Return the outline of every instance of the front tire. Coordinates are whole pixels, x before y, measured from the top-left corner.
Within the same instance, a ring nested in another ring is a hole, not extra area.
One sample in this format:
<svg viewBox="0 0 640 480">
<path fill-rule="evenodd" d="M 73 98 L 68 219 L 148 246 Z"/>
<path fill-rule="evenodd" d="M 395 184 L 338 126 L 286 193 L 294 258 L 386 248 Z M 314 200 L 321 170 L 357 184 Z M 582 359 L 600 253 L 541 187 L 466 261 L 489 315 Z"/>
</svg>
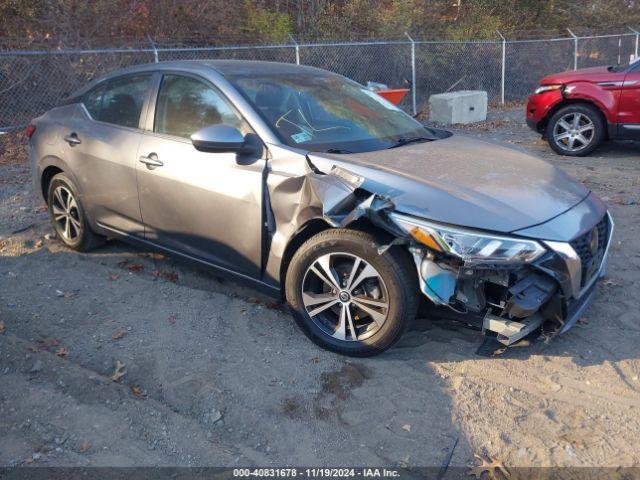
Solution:
<svg viewBox="0 0 640 480">
<path fill-rule="evenodd" d="M 378 254 L 374 237 L 369 233 L 345 229 L 332 229 L 321 232 L 304 243 L 294 255 L 288 268 L 285 286 L 286 297 L 298 326 L 314 343 L 328 350 L 351 356 L 364 357 L 381 353 L 398 341 L 407 326 L 416 314 L 418 303 L 418 287 L 416 270 L 408 254 L 397 247 L 390 248 L 382 255 Z"/>
<path fill-rule="evenodd" d="M 557 154 L 569 156 L 586 156 L 593 152 L 605 139 L 606 123 L 598 109 L 588 104 L 577 104 L 564 107 L 557 111 L 550 119 L 547 125 L 545 135 L 550 146 Z"/>
<path fill-rule="evenodd" d="M 104 238 L 97 235 L 90 230 L 85 211 L 78 196 L 77 189 L 71 180 L 63 173 L 59 173 L 52 178 L 48 190 L 48 209 L 52 225 L 57 236 L 66 246 L 78 251 L 87 251 L 100 245 L 104 242 Z"/>
</svg>

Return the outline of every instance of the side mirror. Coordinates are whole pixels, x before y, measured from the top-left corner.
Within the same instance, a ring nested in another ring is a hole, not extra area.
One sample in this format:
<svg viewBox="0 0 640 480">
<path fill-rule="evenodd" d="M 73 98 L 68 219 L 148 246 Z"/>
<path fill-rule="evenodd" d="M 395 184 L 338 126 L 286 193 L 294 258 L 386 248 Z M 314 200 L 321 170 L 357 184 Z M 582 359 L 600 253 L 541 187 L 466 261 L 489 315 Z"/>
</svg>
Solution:
<svg viewBox="0 0 640 480">
<path fill-rule="evenodd" d="M 245 138 L 239 130 L 233 127 L 224 125 L 213 125 L 201 129 L 192 134 L 190 138 L 192 143 L 197 150 L 209 152 L 228 152 L 243 153 L 245 145 Z"/>
</svg>

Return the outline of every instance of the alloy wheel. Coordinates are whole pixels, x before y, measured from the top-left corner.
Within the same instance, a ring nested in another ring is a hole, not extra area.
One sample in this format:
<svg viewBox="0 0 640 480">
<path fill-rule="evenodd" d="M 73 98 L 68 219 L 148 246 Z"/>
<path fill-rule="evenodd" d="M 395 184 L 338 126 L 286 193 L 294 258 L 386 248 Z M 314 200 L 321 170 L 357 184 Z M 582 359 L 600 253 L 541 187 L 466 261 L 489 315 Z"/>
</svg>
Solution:
<svg viewBox="0 0 640 480">
<path fill-rule="evenodd" d="M 70 242 L 76 241 L 81 234 L 81 226 L 78 205 L 70 190 L 64 186 L 61 185 L 56 187 L 53 194 L 52 213 L 57 230 L 64 239 Z"/>
<path fill-rule="evenodd" d="M 587 116 L 578 112 L 572 112 L 564 115 L 555 123 L 553 130 L 553 137 L 557 145 L 562 149 L 569 152 L 578 152 L 588 147 L 594 139 L 595 127 L 591 119 Z"/>
<path fill-rule="evenodd" d="M 387 320 L 390 306 L 388 291 L 382 276 L 374 267 L 363 259 L 353 254 L 338 252 L 323 255 L 313 261 L 306 271 L 302 283 L 302 299 L 306 312 L 316 325 L 327 335 L 343 341 L 361 341 L 377 333 Z"/>
</svg>

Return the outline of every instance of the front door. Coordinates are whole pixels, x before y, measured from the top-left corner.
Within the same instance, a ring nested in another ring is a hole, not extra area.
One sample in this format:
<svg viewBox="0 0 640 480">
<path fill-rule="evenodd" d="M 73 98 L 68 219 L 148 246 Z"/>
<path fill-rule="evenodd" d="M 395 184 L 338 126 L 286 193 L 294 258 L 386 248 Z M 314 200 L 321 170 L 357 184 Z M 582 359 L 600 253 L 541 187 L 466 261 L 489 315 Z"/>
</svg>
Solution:
<svg viewBox="0 0 640 480">
<path fill-rule="evenodd" d="M 622 87 L 619 103 L 618 117 L 619 129 L 619 133 L 623 136 L 631 138 L 640 138 L 640 68 L 635 68 L 628 72 L 625 77 Z"/>
<path fill-rule="evenodd" d="M 250 132 L 250 128 L 233 106 L 210 84 L 198 78 L 180 75 L 166 74 L 162 78 L 155 106 L 153 131 L 144 133 L 138 152 L 137 174 L 140 206 L 145 229 L 145 238 L 162 246 L 254 278 L 260 278 L 262 251 L 262 189 L 265 160 L 261 158 L 239 164 L 235 153 L 209 153 L 196 150 L 190 142 L 189 135 L 206 126 L 223 124 L 235 127 L 245 134 Z"/>
</svg>

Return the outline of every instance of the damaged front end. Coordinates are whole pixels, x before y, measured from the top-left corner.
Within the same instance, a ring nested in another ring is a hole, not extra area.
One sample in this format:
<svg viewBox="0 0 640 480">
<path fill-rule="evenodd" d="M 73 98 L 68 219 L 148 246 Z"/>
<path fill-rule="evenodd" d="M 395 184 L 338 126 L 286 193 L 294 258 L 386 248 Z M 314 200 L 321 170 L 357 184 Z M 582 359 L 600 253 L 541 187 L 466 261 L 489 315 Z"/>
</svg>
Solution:
<svg viewBox="0 0 640 480">
<path fill-rule="evenodd" d="M 561 310 L 553 311 L 551 299 L 558 293 L 558 284 L 550 277 L 536 270 L 532 264 L 546 253 L 546 249 L 539 243 L 532 240 L 491 235 L 480 232 L 453 227 L 437 225 L 397 213 L 391 213 L 390 217 L 414 239 L 410 248 L 418 269 L 422 293 L 436 305 L 446 306 L 467 322 L 475 324 L 481 323 L 482 330 L 494 332 L 501 343 L 511 345 L 542 326 L 544 320 L 561 314 Z"/>
<path fill-rule="evenodd" d="M 607 213 L 602 220 L 607 225 L 597 231 L 600 243 L 592 258 L 588 274 L 583 275 L 574 263 L 583 261 L 568 242 L 546 242 L 506 234 L 502 235 L 433 222 L 397 211 L 392 192 L 388 195 L 376 194 L 376 184 L 357 167 L 347 168 L 334 161 L 321 162 L 321 157 L 307 162 L 308 169 L 302 174 L 284 177 L 270 174 L 267 181 L 269 188 L 268 210 L 278 214 L 268 222 L 272 225 L 269 236 L 271 260 L 282 258 L 288 241 L 311 219 L 321 219 L 333 228 L 345 228 L 364 218 L 396 239 L 378 248 L 380 254 L 393 245 L 403 245 L 413 257 L 418 274 L 420 290 L 442 316 L 452 318 L 481 329 L 484 333 L 493 335 L 503 345 L 511 345 L 530 334 L 547 328 L 551 331 L 566 331 L 593 299 L 595 281 L 602 273 L 614 223 Z M 278 262 L 269 261 L 267 267 L 275 276 Z"/>
<path fill-rule="evenodd" d="M 519 265 L 480 265 L 440 258 L 432 252 L 414 245 L 411 249 L 420 275 L 422 293 L 436 305 L 445 306 L 453 312 L 452 317 L 480 327 L 485 331 L 494 332 L 498 341 L 508 346 L 520 340 L 532 332 L 540 328 L 546 320 L 554 319 L 562 314 L 560 301 L 551 302 L 552 298 L 559 298 L 557 283 L 551 278 L 535 271 L 531 267 Z"/>
<path fill-rule="evenodd" d="M 596 235 L 589 261 L 589 272 L 576 275 L 575 269 L 560 253 L 570 250 L 578 257 L 571 243 L 551 242 L 540 242 L 532 239 L 488 234 L 484 232 L 434 224 L 402 214 L 391 212 L 388 216 L 402 228 L 413 240 L 409 248 L 414 258 L 419 275 L 421 291 L 434 304 L 449 308 L 459 320 L 480 325 L 484 333 L 493 332 L 500 343 L 509 346 L 535 331 L 564 332 L 574 323 L 593 298 L 596 280 L 602 275 L 613 227 L 613 223 L 608 213 L 588 235 Z"/>
</svg>

